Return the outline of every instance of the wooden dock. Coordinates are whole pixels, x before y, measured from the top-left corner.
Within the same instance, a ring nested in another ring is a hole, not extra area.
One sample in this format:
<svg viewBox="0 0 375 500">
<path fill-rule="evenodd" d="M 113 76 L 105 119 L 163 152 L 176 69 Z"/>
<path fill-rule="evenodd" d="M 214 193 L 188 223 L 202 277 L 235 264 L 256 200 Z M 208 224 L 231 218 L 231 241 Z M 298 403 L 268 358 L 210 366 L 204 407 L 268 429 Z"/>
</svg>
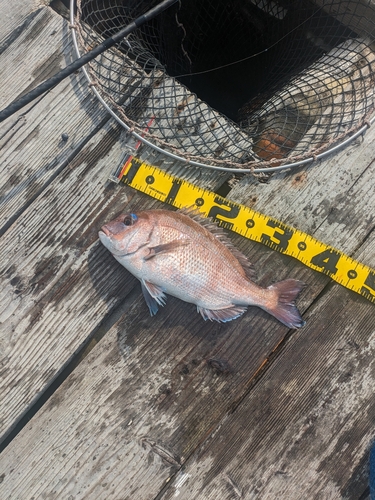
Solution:
<svg viewBox="0 0 375 500">
<path fill-rule="evenodd" d="M 77 73 L 0 125 L 0 235 L 0 422 L 3 450 L 0 456 L 0 499 L 22 499 L 206 500 L 279 499 L 293 500 L 368 499 L 368 455 L 375 436 L 375 305 L 296 261 L 234 234 L 229 236 L 256 267 L 259 283 L 265 286 L 286 277 L 302 279 L 307 285 L 297 303 L 307 323 L 301 330 L 289 330 L 258 308 L 251 308 L 241 319 L 225 324 L 204 322 L 193 306 L 170 297 L 165 307 L 154 317 L 150 317 L 137 280 L 121 267 L 98 241 L 97 232 L 101 225 L 122 211 L 161 207 L 161 203 L 107 179 L 122 159 L 122 130 L 90 94 L 82 74 Z M 374 268 L 375 262 L 375 126 L 362 137 L 328 160 L 298 171 L 279 173 L 265 183 L 248 175 L 234 186 L 227 197 L 293 225 Z M 0 109 L 74 60 L 68 19 L 39 0 L 0 1 Z M 187 176 L 211 190 L 226 178 L 192 169 Z M 182 167 L 168 162 L 168 169 L 177 172 Z"/>
</svg>

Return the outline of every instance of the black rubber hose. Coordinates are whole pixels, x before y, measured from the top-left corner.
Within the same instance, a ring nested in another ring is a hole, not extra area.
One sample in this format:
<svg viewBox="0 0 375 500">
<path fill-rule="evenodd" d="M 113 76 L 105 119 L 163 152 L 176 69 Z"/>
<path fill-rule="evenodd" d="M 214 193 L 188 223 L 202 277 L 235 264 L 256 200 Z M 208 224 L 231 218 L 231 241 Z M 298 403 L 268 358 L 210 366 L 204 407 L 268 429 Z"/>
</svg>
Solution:
<svg viewBox="0 0 375 500">
<path fill-rule="evenodd" d="M 45 81 L 29 92 L 10 104 L 0 112 L 0 122 L 5 120 L 27 104 L 54 87 L 64 79 L 73 73 L 87 63 L 114 45 L 137 28 L 146 22 L 152 19 L 179 0 L 165 0 L 141 16 L 137 18 L 131 23 L 84 55 L 60 71 L 52 77 Z"/>
</svg>

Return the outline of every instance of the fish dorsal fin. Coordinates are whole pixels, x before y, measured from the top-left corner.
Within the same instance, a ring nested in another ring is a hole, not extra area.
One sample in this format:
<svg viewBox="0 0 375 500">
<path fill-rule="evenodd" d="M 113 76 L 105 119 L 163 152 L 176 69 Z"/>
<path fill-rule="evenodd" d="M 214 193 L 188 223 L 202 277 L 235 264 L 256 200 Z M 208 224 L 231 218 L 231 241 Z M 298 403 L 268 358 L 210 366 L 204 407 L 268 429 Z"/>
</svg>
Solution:
<svg viewBox="0 0 375 500">
<path fill-rule="evenodd" d="M 193 207 L 188 207 L 177 210 L 178 212 L 189 217 L 196 222 L 209 231 L 223 244 L 228 248 L 233 255 L 239 262 L 245 273 L 248 278 L 252 280 L 256 277 L 256 273 L 252 265 L 244 254 L 235 247 L 231 241 L 227 236 L 222 228 L 217 225 L 211 218 L 204 218 L 197 208 Z"/>
</svg>

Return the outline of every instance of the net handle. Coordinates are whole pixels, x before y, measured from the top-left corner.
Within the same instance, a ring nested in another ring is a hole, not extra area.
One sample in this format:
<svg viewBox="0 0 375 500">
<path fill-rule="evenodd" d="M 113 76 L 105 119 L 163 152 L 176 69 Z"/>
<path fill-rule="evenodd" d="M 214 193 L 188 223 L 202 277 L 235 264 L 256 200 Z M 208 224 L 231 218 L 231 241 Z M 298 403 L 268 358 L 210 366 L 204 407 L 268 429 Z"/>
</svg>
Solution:
<svg viewBox="0 0 375 500">
<path fill-rule="evenodd" d="M 102 42 L 93 49 L 77 59 L 72 63 L 61 70 L 53 76 L 42 83 L 29 92 L 14 101 L 5 108 L 0 111 L 0 123 L 37 98 L 47 91 L 53 88 L 59 83 L 96 57 L 104 52 L 113 46 L 140 26 L 154 18 L 179 0 L 163 0 L 163 1 L 139 17 L 112 36 Z M 74 23 L 70 26 L 74 30 Z"/>
</svg>

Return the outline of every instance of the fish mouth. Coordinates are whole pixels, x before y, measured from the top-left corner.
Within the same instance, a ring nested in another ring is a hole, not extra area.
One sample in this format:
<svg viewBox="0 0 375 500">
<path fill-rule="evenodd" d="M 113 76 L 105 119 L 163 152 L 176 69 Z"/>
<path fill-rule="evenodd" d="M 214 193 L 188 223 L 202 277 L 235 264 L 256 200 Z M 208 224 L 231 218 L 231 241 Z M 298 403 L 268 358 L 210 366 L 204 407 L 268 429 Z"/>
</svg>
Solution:
<svg viewBox="0 0 375 500">
<path fill-rule="evenodd" d="M 112 233 L 111 232 L 105 225 L 101 227 L 101 232 L 102 232 L 108 237 L 110 237 Z"/>
</svg>

